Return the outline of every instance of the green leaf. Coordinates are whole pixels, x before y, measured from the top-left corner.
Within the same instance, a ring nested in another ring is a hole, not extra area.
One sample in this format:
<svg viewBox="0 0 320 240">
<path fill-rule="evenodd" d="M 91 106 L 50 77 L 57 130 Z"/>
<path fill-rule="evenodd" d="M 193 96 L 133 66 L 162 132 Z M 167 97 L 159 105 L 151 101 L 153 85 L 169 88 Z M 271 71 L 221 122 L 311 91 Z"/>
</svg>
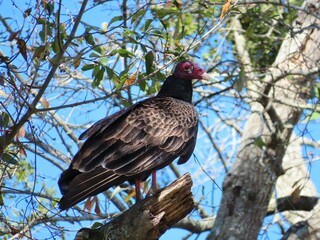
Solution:
<svg viewBox="0 0 320 240">
<path fill-rule="evenodd" d="M 9 121 L 9 116 L 6 112 L 2 112 L 0 116 L 0 126 L 5 128 L 8 127 Z"/>
<path fill-rule="evenodd" d="M 92 77 L 95 77 L 100 69 L 100 65 L 97 64 L 96 63 L 92 72 Z"/>
<path fill-rule="evenodd" d="M 108 67 L 106 67 L 108 77 L 110 80 L 114 80 L 117 76 L 115 72 L 113 71 L 114 70 Z"/>
<path fill-rule="evenodd" d="M 110 54 L 110 56 L 114 56 L 114 55 L 118 54 L 122 57 L 130 57 L 128 58 L 134 57 L 134 54 L 131 52 L 125 49 L 115 49 L 117 50 L 113 50 Z"/>
<path fill-rule="evenodd" d="M 157 92 L 159 92 L 159 91 L 161 87 L 161 82 L 157 81 L 152 85 L 152 87 L 148 89 L 149 93 L 147 94 L 153 94 Z"/>
<path fill-rule="evenodd" d="M 235 86 L 238 92 L 241 92 L 243 88 L 244 84 L 245 76 L 243 69 L 244 68 L 241 68 L 239 73 L 238 78 L 235 79 Z"/>
<path fill-rule="evenodd" d="M 101 67 L 97 72 L 94 77 L 94 81 L 92 82 L 92 86 L 94 87 L 98 87 L 101 83 L 104 78 L 105 73 L 105 69 L 102 65 Z"/>
<path fill-rule="evenodd" d="M 135 36 L 135 35 L 139 37 L 139 34 L 136 32 L 129 29 L 125 29 L 123 32 L 123 35 L 127 37 L 131 36 Z"/>
<path fill-rule="evenodd" d="M 180 12 L 178 8 L 177 10 L 177 7 L 173 5 L 165 6 L 167 7 L 157 6 L 155 5 L 151 7 L 152 12 L 156 14 L 160 19 L 167 17 L 172 17 L 172 15 L 173 15 L 177 16 L 179 13 Z"/>
<path fill-rule="evenodd" d="M 165 38 L 166 37 L 164 32 L 163 32 L 159 30 L 155 29 L 151 31 L 150 35 L 157 36 L 155 37 Z"/>
<path fill-rule="evenodd" d="M 153 64 L 154 58 L 153 52 L 151 51 L 150 51 L 146 54 L 145 58 L 146 72 L 146 74 L 150 74 L 152 71 Z"/>
<path fill-rule="evenodd" d="M 261 136 L 259 136 L 259 137 L 255 139 L 254 144 L 255 145 L 261 148 L 264 146 L 266 146 L 266 145 Z"/>
<path fill-rule="evenodd" d="M 94 53 L 96 52 L 91 52 L 89 55 L 90 58 L 100 58 L 100 54 Z"/>
<path fill-rule="evenodd" d="M 102 65 L 96 76 L 96 78 L 100 81 L 104 79 L 105 69 Z"/>
<path fill-rule="evenodd" d="M 320 98 L 320 86 L 315 86 L 314 91 L 314 97 L 319 98 Z"/>
<path fill-rule="evenodd" d="M 108 62 L 108 58 L 106 57 L 102 57 L 99 61 L 100 64 L 104 66 L 106 66 Z"/>
<path fill-rule="evenodd" d="M 129 102 L 124 99 L 121 99 L 120 102 L 120 104 L 127 108 L 129 108 L 131 106 Z"/>
<path fill-rule="evenodd" d="M 309 121 L 314 120 L 320 119 L 320 112 L 314 112 L 308 116 L 308 120 L 311 120 Z"/>
<path fill-rule="evenodd" d="M 120 78 L 120 81 L 115 83 L 116 90 L 119 91 L 123 86 L 126 80 L 126 75 L 124 75 L 124 76 Z"/>
<path fill-rule="evenodd" d="M 150 25 L 153 20 L 154 19 L 147 19 L 145 22 L 143 29 L 145 31 L 147 31 Z"/>
<path fill-rule="evenodd" d="M 43 58 L 46 54 L 46 46 L 42 45 L 39 46 L 34 49 L 33 59 L 34 58 L 38 58 L 42 60 L 43 60 Z"/>
<path fill-rule="evenodd" d="M 119 21 L 123 20 L 123 16 L 116 16 L 112 18 L 109 23 L 109 26 L 113 23 L 117 21 Z"/>
<path fill-rule="evenodd" d="M 84 36 L 85 41 L 90 45 L 94 46 L 95 44 L 94 40 L 93 35 L 87 32 L 86 32 Z"/>
<path fill-rule="evenodd" d="M 167 76 L 161 72 L 157 72 L 155 76 L 156 79 L 159 80 L 165 80 Z"/>
<path fill-rule="evenodd" d="M 139 81 L 139 86 L 141 91 L 146 92 L 147 92 L 148 88 L 148 84 L 147 84 L 146 80 L 143 80 Z M 140 77 L 140 74 L 139 75 Z"/>
<path fill-rule="evenodd" d="M 47 32 L 45 30 L 41 30 L 39 33 L 40 38 L 43 43 L 45 43 L 47 40 Z"/>
<path fill-rule="evenodd" d="M 91 227 L 91 229 L 97 229 L 101 227 L 102 225 L 103 227 L 103 224 L 99 222 L 95 222 Z"/>
<path fill-rule="evenodd" d="M 37 24 L 46 24 L 47 23 L 46 19 L 42 18 L 38 18 L 37 20 Z"/>
<path fill-rule="evenodd" d="M 53 4 L 49 2 L 45 4 L 47 5 L 45 7 L 48 12 L 49 16 L 50 15 L 53 13 L 54 9 L 54 4 Z"/>
<path fill-rule="evenodd" d="M 132 16 L 131 23 L 135 22 L 137 19 L 143 15 L 145 15 L 146 11 L 147 10 L 142 9 L 144 10 L 141 10 L 136 13 Z"/>
<path fill-rule="evenodd" d="M 59 41 L 58 43 L 58 38 L 55 38 L 53 42 L 51 43 L 51 47 L 55 54 L 56 53 L 60 51 Z"/>
<path fill-rule="evenodd" d="M 181 30 L 176 38 L 176 40 L 182 40 L 180 39 L 184 38 L 185 34 L 185 28 L 186 27 L 182 26 L 182 30 Z"/>
<path fill-rule="evenodd" d="M 4 204 L 4 202 L 2 194 L 0 192 L 0 206 L 3 206 Z M 0 235 L 1 237 L 1 233 L 0 231 Z"/>
<path fill-rule="evenodd" d="M 95 66 L 95 64 L 86 64 L 82 67 L 82 71 L 87 71 L 93 69 Z"/>
<path fill-rule="evenodd" d="M 2 157 L 3 161 L 4 161 L 9 164 L 18 165 L 19 165 L 19 163 L 16 158 L 17 157 L 9 153 L 3 153 L 3 159 Z"/>
<path fill-rule="evenodd" d="M 95 51 L 99 53 L 100 53 L 101 56 L 104 52 L 104 49 L 103 48 L 99 46 L 95 46 L 93 49 L 93 51 Z"/>
</svg>

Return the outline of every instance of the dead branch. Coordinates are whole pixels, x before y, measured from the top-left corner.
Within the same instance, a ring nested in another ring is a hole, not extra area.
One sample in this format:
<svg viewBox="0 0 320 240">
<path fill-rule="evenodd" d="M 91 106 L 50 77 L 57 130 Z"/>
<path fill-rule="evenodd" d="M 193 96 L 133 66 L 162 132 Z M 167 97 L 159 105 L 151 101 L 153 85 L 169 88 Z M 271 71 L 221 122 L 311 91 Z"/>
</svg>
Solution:
<svg viewBox="0 0 320 240">
<path fill-rule="evenodd" d="M 160 236 L 173 225 L 183 218 L 194 209 L 193 195 L 191 194 L 192 180 L 190 174 L 186 174 L 156 194 L 137 203 L 125 212 L 115 218 L 103 226 L 97 229 L 81 228 L 76 235 L 76 240 L 96 239 L 97 240 L 124 240 L 128 239 L 133 240 L 145 240 L 159 239 Z"/>
</svg>

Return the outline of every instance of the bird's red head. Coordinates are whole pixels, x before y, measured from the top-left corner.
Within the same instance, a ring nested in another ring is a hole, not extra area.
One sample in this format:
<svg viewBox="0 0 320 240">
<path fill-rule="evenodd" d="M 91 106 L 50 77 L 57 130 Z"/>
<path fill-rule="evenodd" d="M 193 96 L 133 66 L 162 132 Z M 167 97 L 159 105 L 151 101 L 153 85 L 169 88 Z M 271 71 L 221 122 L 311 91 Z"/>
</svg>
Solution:
<svg viewBox="0 0 320 240">
<path fill-rule="evenodd" d="M 195 79 L 199 80 L 206 79 L 204 80 L 209 80 L 209 76 L 203 69 L 199 67 L 195 64 L 189 61 L 181 61 L 183 62 L 179 62 L 176 66 L 173 74 L 180 79 L 191 80 Z"/>
</svg>

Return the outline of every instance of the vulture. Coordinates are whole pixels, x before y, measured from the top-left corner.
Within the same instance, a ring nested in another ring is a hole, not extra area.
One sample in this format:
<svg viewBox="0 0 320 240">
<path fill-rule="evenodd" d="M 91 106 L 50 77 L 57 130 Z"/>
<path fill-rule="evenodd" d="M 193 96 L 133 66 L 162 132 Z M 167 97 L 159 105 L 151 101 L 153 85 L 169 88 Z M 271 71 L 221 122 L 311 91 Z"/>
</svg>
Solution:
<svg viewBox="0 0 320 240">
<path fill-rule="evenodd" d="M 136 189 L 138 181 L 143 181 L 157 170 L 165 167 L 178 157 L 178 164 L 184 164 L 191 156 L 195 147 L 198 128 L 198 115 L 192 103 L 192 95 L 193 89 L 192 80 L 208 80 L 209 76 L 205 71 L 192 62 L 188 61 L 182 61 L 177 64 L 172 75 L 166 78 L 159 92 L 156 96 L 137 102 L 130 107 L 100 120 L 80 135 L 79 140 L 86 140 L 74 157 L 68 169 L 61 173 L 58 183 L 62 196 L 58 206 L 62 210 L 68 209 L 88 197 L 96 195 L 110 188 L 121 184 L 126 181 L 136 182 Z M 152 179 L 153 187 L 156 180 Z"/>
</svg>

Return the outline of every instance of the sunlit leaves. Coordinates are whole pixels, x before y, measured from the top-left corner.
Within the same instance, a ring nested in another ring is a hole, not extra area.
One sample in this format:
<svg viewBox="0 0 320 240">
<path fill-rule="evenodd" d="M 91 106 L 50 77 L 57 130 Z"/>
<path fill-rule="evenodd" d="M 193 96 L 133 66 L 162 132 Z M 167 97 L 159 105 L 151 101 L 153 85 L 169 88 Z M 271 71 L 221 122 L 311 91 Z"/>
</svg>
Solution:
<svg viewBox="0 0 320 240">
<path fill-rule="evenodd" d="M 295 17 L 296 11 L 292 9 L 288 12 L 284 11 L 279 16 L 279 11 L 283 11 L 283 9 L 271 8 L 264 5 L 260 5 L 253 8 L 247 9 L 245 14 L 241 15 L 240 19 L 244 32 L 247 41 L 246 43 L 246 47 L 250 55 L 252 62 L 257 69 L 264 69 L 269 66 L 274 62 L 283 39 L 292 21 L 294 15 Z"/>
<path fill-rule="evenodd" d="M 169 18 L 173 16 L 171 15 L 178 15 L 180 11 L 175 5 L 171 4 L 168 4 L 164 7 L 160 5 L 156 5 L 152 6 L 151 10 L 152 10 L 155 15 L 160 19 L 164 19 L 164 18 L 168 19 Z"/>
</svg>

